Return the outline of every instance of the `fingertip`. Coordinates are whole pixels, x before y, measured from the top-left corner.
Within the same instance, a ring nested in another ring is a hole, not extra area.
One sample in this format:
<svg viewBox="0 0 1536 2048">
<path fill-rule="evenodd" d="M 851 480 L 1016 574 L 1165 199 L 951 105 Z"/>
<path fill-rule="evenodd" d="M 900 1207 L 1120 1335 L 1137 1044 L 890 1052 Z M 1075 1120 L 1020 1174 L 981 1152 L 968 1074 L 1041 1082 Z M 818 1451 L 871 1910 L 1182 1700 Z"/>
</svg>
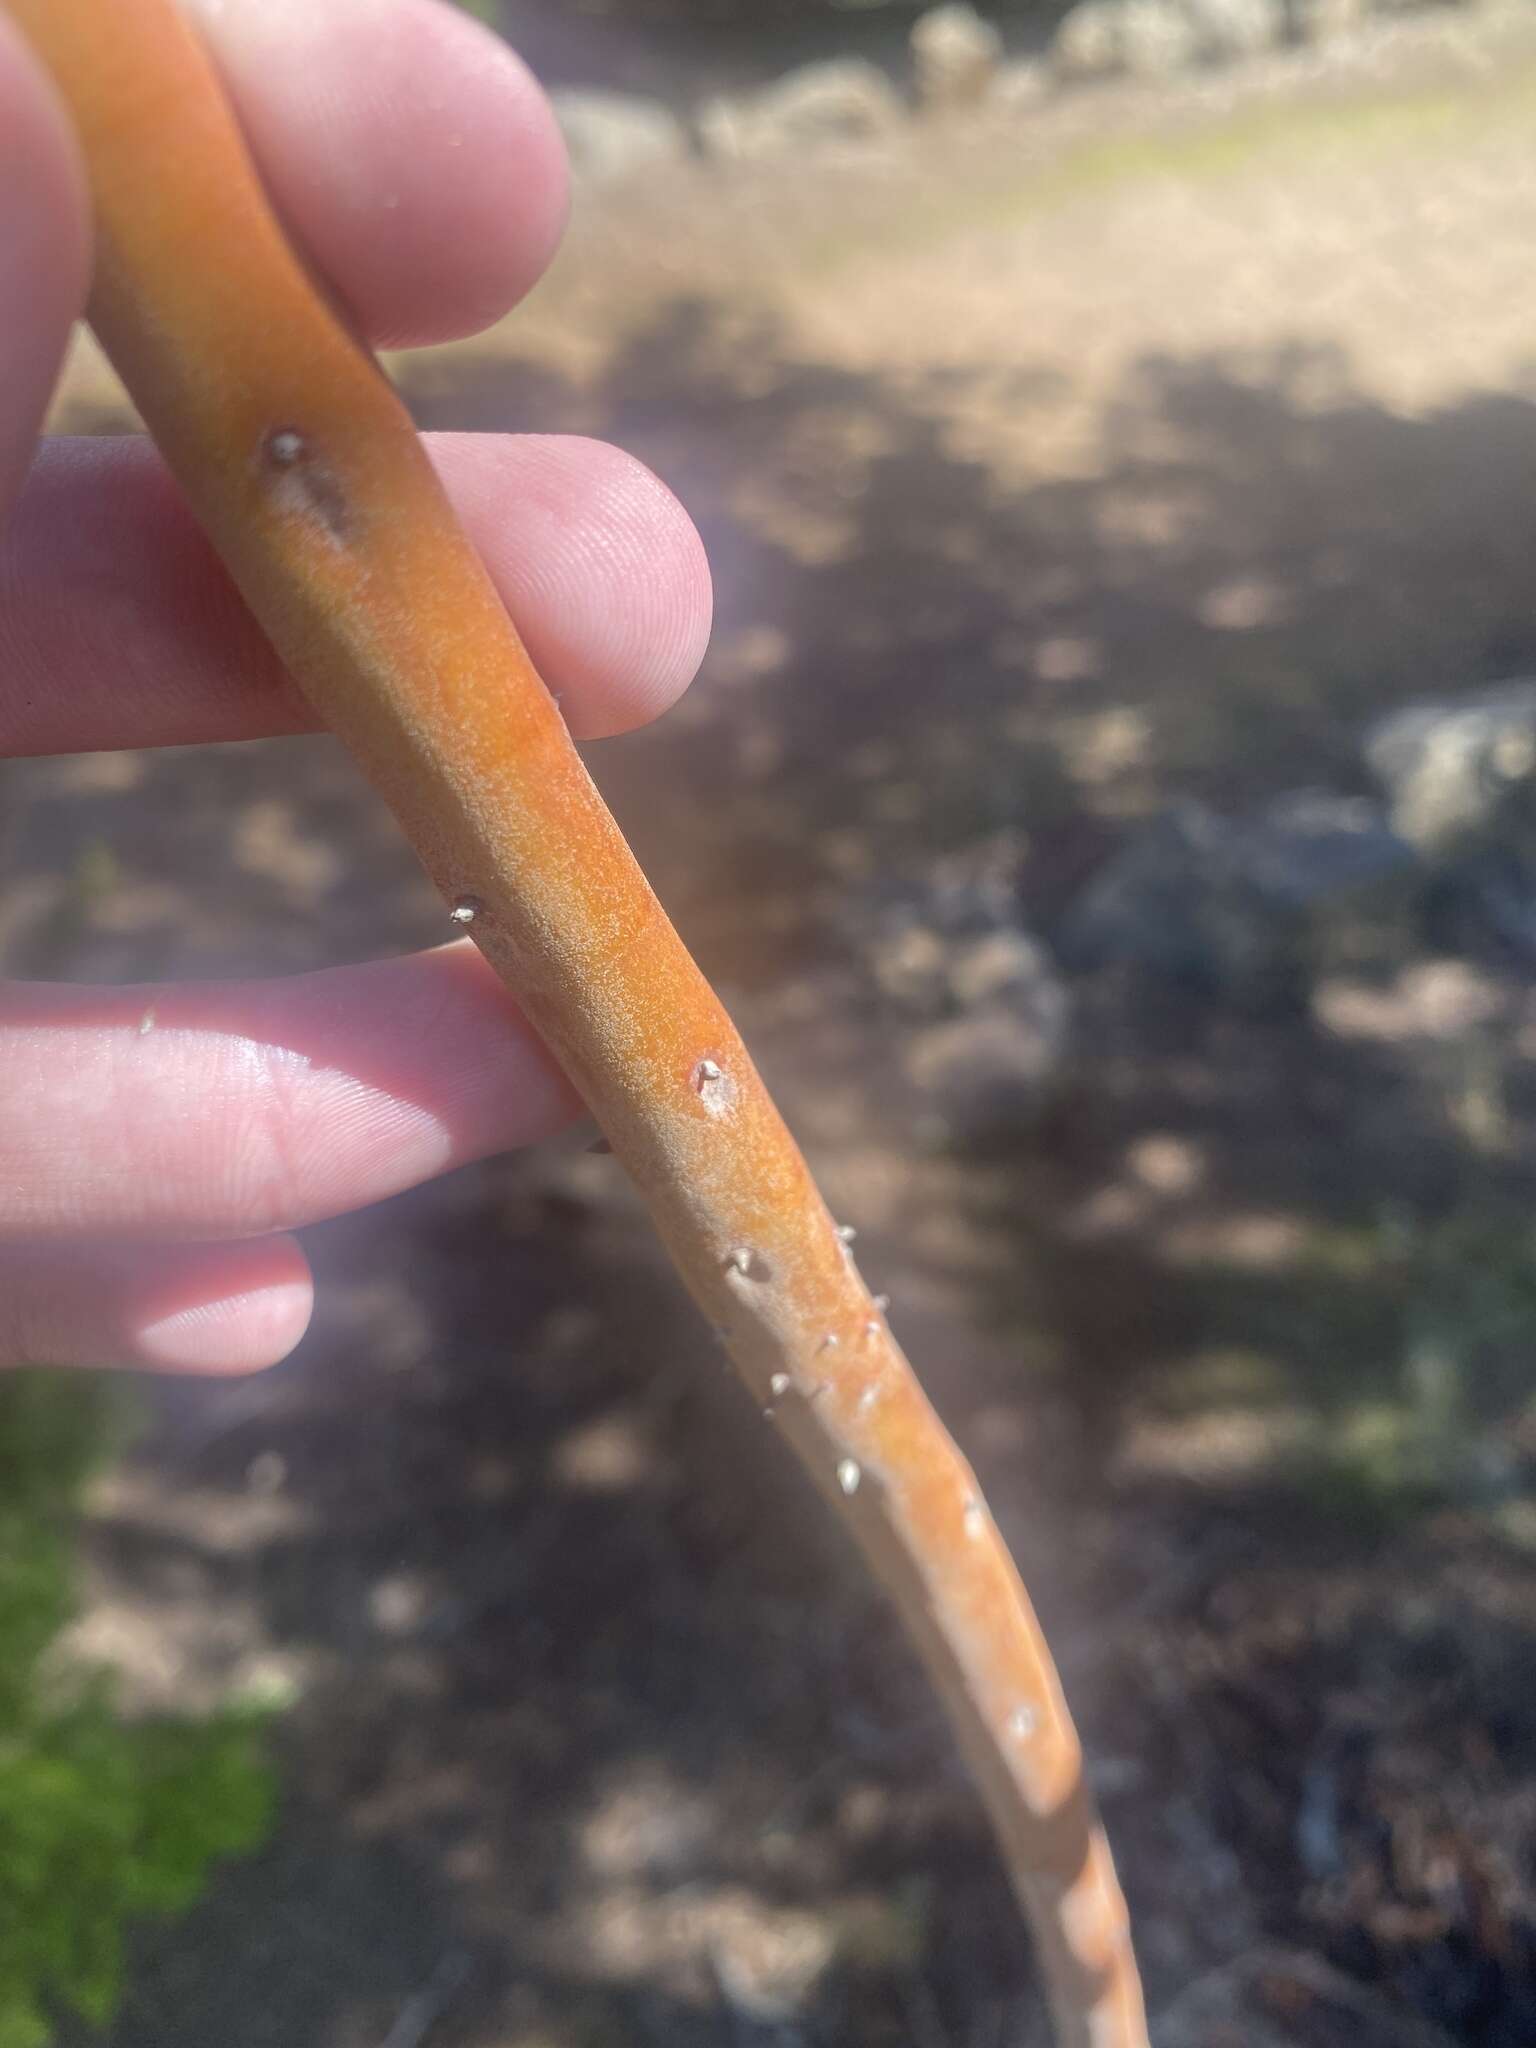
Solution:
<svg viewBox="0 0 1536 2048">
<path fill-rule="evenodd" d="M 545 681 L 561 696 L 568 723 L 579 738 L 607 737 L 649 723 L 681 696 L 698 673 L 710 636 L 714 598 L 708 560 L 696 526 L 668 486 L 642 462 L 607 443 L 575 436 L 449 436 L 433 438 L 450 492 Z"/>
<path fill-rule="evenodd" d="M 313 1311 L 313 1284 L 307 1262 L 294 1239 L 282 1237 L 245 1245 L 221 1246 L 192 1256 L 187 1269 L 162 1275 L 132 1318 L 133 1363 L 152 1371 L 215 1376 L 237 1376 L 263 1370 L 284 1360 L 303 1339 Z"/>
<path fill-rule="evenodd" d="M 558 248 L 570 201 L 565 147 L 550 104 L 522 60 L 482 23 L 439 0 L 325 0 L 196 0 L 201 24 L 219 59 L 272 193 L 313 257 L 376 344 L 397 347 L 456 339 L 491 324 L 532 287 Z"/>
</svg>

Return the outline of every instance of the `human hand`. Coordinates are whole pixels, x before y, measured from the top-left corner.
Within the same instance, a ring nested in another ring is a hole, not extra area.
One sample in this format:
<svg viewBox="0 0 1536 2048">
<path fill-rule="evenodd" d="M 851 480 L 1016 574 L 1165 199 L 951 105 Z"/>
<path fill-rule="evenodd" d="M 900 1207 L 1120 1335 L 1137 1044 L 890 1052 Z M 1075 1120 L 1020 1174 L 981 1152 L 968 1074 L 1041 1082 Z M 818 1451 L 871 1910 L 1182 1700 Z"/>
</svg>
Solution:
<svg viewBox="0 0 1536 2048">
<path fill-rule="evenodd" d="M 555 1130 L 576 1108 L 569 1090 L 473 947 L 464 942 L 413 957 L 264 983 L 110 989 L 0 982 L 0 1363 L 111 1364 L 227 1374 L 274 1363 L 301 1337 L 311 1309 L 311 1276 L 291 1230 Z M 81 167 L 65 114 L 0 6 L 0 757 L 263 737 L 314 724 L 143 439 L 34 443 L 67 333 L 88 289 L 89 237 Z M 434 0 L 197 0 L 197 8 L 278 208 L 359 324 L 376 343 L 397 346 L 456 338 L 489 324 L 531 287 L 557 247 L 566 207 L 564 155 L 549 108 L 517 59 L 465 16 Z M 698 536 L 664 487 L 635 461 L 599 444 L 565 437 L 437 436 L 430 445 L 453 500 L 574 731 L 589 738 L 644 724 L 691 681 L 709 631 L 710 585 Z"/>
</svg>

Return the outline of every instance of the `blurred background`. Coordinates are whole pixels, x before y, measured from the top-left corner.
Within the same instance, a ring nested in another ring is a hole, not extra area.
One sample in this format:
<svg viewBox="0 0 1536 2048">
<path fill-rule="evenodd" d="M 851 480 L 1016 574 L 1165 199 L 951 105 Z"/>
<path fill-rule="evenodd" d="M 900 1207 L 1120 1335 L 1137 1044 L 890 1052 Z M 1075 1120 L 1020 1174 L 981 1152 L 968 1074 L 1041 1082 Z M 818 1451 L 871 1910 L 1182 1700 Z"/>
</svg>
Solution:
<svg viewBox="0 0 1536 2048">
<path fill-rule="evenodd" d="M 1536 11 L 1325 0 L 1089 0 L 1070 11 L 749 0 L 484 1 L 555 89 L 578 173 L 570 244 L 529 304 L 478 341 L 391 362 L 424 426 L 606 435 L 658 469 L 699 521 L 716 568 L 719 625 L 701 682 L 656 731 L 591 749 L 592 765 L 689 941 L 732 1005 L 1024 1566 L 1064 1669 L 1135 1916 L 1159 2048 L 1517 2048 L 1536 2039 L 1536 609 L 1530 572 L 1536 447 Z M 134 1388 L 29 1380 L 3 1389 L 0 1653 L 31 1748 L 0 1755 L 15 1840 L 0 2040 L 148 2048 L 1045 2047 L 1033 1968 L 974 1797 L 894 1624 L 696 1320 L 610 1159 L 555 1150 L 492 1164 L 309 1234 L 321 1309 L 295 1360 L 253 1383 Z M 0 963 L 10 975 L 108 980 L 302 969 L 436 941 L 442 907 L 335 748 L 311 740 L 4 766 Z M 57 401 L 61 431 L 120 431 L 129 415 L 84 345 Z M 59 1705 L 60 1661 L 113 1675 L 83 1703 Z"/>
</svg>

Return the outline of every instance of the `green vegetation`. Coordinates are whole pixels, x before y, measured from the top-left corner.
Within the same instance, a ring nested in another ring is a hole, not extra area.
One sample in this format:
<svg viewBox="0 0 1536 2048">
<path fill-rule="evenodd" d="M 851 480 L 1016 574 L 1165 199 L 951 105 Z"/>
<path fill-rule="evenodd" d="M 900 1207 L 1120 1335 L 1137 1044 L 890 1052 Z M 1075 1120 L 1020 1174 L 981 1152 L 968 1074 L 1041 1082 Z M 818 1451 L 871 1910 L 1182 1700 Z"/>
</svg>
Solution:
<svg viewBox="0 0 1536 2048">
<path fill-rule="evenodd" d="M 1331 1511 L 1387 1521 L 1447 1502 L 1496 1509 L 1519 1483 L 1502 1447 L 1532 1410 L 1529 1379 L 1530 1334 L 1536 1327 L 1536 1234 L 1522 1215 L 1471 1205 L 1437 1222 L 1389 1212 L 1360 1227 L 1314 1222 L 1288 1271 L 1268 1276 L 1219 1268 L 1194 1280 L 1189 1308 L 1195 1325 L 1225 1341 L 1191 1363 L 1175 1361 L 1159 1378 L 1153 1404 L 1162 1414 L 1191 1417 L 1203 1411 L 1247 1409 L 1274 1422 L 1272 1478 L 1288 1478 L 1324 1499 Z"/>
<path fill-rule="evenodd" d="M 272 1789 L 250 1713 L 230 1712 L 203 1722 L 128 1723 L 117 1717 L 105 1679 L 61 1670 L 52 1648 L 73 1607 L 71 1537 L 86 1479 L 119 1435 L 121 1407 L 108 1385 L 82 1376 L 17 1374 L 0 1381 L 0 2048 L 44 2048 L 66 2010 L 98 2026 L 110 2022 L 120 2000 L 125 1932 L 139 1918 L 182 1912 L 196 1901 L 214 1859 L 256 1846 L 268 1825 Z"/>
</svg>

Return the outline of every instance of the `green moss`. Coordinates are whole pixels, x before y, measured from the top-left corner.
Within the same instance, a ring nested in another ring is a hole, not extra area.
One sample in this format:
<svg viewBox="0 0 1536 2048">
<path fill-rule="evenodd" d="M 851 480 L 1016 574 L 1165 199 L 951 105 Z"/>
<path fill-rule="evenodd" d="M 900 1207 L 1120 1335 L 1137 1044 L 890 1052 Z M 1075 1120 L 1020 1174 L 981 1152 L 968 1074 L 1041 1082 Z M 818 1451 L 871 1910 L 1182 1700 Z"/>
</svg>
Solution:
<svg viewBox="0 0 1536 2048">
<path fill-rule="evenodd" d="M 121 1993 L 125 1933 L 136 1920 L 182 1912 L 196 1901 L 215 1859 L 255 1847 L 267 1828 L 273 1786 L 260 1754 L 260 1729 L 250 1713 L 226 1713 L 201 1722 L 128 1723 L 114 1711 L 109 1683 L 83 1673 L 61 1678 L 46 1655 L 73 1608 L 72 1539 L 85 1481 L 124 1427 L 120 1400 L 106 1383 L 83 1376 L 18 1374 L 0 1386 L 0 2048 L 42 2048 L 53 2039 L 55 2017 L 69 2010 L 97 2027 L 112 2020 Z"/>
</svg>

